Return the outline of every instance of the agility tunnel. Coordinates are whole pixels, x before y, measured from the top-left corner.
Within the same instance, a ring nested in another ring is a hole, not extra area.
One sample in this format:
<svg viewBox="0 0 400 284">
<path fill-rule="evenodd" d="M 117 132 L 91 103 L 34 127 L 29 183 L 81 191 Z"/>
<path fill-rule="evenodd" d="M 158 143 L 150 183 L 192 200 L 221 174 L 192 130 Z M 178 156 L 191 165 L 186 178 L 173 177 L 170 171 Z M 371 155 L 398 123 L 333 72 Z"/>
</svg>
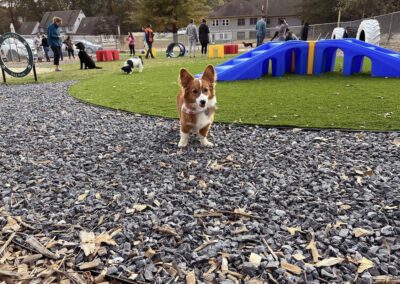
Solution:
<svg viewBox="0 0 400 284">
<path fill-rule="evenodd" d="M 250 79 L 257 79 L 264 75 L 268 74 L 271 61 L 272 65 L 272 76 L 278 77 L 283 76 L 284 72 L 291 73 L 290 72 L 301 75 L 310 74 L 317 75 L 326 72 L 330 72 L 334 70 L 336 55 L 338 49 L 342 50 L 344 55 L 343 70 L 343 75 L 351 75 L 362 70 L 363 63 L 365 56 L 370 59 L 372 64 L 371 75 L 378 77 L 400 77 L 400 53 L 354 39 L 341 39 L 337 40 L 326 40 L 315 42 L 294 41 L 282 42 L 269 42 L 230 60 L 215 67 L 218 81 L 230 81 Z M 194 77 L 198 78 L 203 74 L 198 74 Z"/>
<path fill-rule="evenodd" d="M 173 58 L 182 57 L 186 55 L 186 49 L 184 45 L 180 43 L 171 43 L 167 48 L 166 52 L 166 56 L 169 58 Z M 179 48 L 179 54 L 177 55 L 175 54 L 174 49 L 177 45 Z"/>
</svg>

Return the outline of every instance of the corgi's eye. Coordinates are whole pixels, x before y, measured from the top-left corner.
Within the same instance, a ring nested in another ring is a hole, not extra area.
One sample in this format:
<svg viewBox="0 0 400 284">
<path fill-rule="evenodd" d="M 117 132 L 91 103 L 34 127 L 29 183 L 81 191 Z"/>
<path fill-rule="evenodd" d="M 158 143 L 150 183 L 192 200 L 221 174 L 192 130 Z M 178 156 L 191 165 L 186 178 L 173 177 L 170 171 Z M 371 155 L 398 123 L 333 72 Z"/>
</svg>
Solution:
<svg viewBox="0 0 400 284">
<path fill-rule="evenodd" d="M 194 91 L 193 89 L 193 93 L 196 94 L 199 92 L 195 89 Z"/>
<path fill-rule="evenodd" d="M 206 88 L 205 87 L 204 92 L 208 92 L 208 89 Z"/>
</svg>

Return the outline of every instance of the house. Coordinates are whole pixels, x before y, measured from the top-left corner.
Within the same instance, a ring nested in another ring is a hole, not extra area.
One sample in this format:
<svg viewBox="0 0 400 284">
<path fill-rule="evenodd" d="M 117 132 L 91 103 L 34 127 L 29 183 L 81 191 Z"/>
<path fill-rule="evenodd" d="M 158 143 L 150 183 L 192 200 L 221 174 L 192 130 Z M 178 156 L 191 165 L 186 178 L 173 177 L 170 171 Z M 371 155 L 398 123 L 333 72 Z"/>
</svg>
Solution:
<svg viewBox="0 0 400 284">
<path fill-rule="evenodd" d="M 33 35 L 39 32 L 39 22 L 22 22 L 17 29 L 17 31 L 16 32 L 21 35 Z"/>
<path fill-rule="evenodd" d="M 83 18 L 76 32 L 77 35 L 99 35 L 110 34 L 108 35 L 116 34 L 118 33 L 118 29 L 117 20 L 115 17 L 111 16 L 99 16 L 95 17 L 87 17 Z"/>
<path fill-rule="evenodd" d="M 237 41 L 253 39 L 256 39 L 256 34 L 255 27 L 257 22 L 262 16 L 266 14 L 265 10 L 267 10 L 267 28 L 271 28 L 276 26 L 282 18 L 285 18 L 290 26 L 298 26 L 302 23 L 301 19 L 298 15 L 298 6 L 302 0 L 233 0 L 221 6 L 214 7 L 212 13 L 208 18 L 208 23 L 210 30 L 210 38 L 211 42 Z M 267 37 L 270 33 L 270 30 L 267 30 Z"/>
<path fill-rule="evenodd" d="M 39 25 L 39 30 L 41 33 L 45 33 L 49 24 L 52 23 L 54 17 L 56 16 L 62 18 L 62 24 L 60 28 L 60 32 L 66 34 L 75 34 L 82 20 L 85 16 L 82 10 L 69 10 L 65 11 L 53 11 L 45 12 Z"/>
</svg>

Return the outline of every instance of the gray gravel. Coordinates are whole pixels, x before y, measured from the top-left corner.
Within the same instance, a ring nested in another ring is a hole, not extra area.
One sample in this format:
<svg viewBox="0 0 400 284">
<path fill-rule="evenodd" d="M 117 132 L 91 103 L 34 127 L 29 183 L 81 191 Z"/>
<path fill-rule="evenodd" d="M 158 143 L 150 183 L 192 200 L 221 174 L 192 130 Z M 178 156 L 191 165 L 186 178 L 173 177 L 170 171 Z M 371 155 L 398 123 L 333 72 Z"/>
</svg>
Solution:
<svg viewBox="0 0 400 284">
<path fill-rule="evenodd" d="M 228 268 L 232 271 L 267 280 L 272 277 L 280 283 L 306 282 L 311 283 L 354 281 L 360 261 L 364 257 L 374 263 L 374 267 L 359 273 L 357 283 L 371 283 L 374 276 L 400 274 L 400 148 L 393 143 L 400 133 L 371 133 L 328 131 L 281 130 L 255 127 L 214 124 L 210 141 L 217 145 L 211 149 L 202 148 L 196 138 L 181 152 L 177 146 L 179 138 L 178 121 L 118 112 L 82 103 L 69 96 L 67 89 L 73 83 L 52 83 L 36 85 L 0 86 L 0 206 L 9 214 L 22 217 L 37 229 L 24 231 L 27 235 L 43 232 L 48 236 L 79 243 L 79 229 L 58 230 L 50 224 L 79 224 L 86 230 L 98 234 L 122 226 L 122 231 L 113 238 L 118 246 L 109 246 L 98 258 L 110 274 L 127 277 L 130 271 L 138 274 L 137 282 L 167 283 L 175 279 L 159 264 L 176 262 L 183 272 L 195 271 L 198 282 L 235 283 L 218 269 L 204 276 L 211 266 L 211 262 L 220 263 L 224 253 L 228 254 Z M 329 257 L 348 257 L 354 260 L 326 267 L 314 267 L 310 249 L 306 249 L 314 235 L 321 261 Z M 282 268 L 281 260 L 298 266 L 305 272 L 297 275 Z M 194 217 L 195 214 L 210 212 L 213 208 L 223 211 L 220 217 Z M 355 238 L 353 228 L 362 228 L 371 232 L 369 236 Z M 262 258 L 258 268 L 249 261 L 250 253 L 259 254 Z M 76 263 L 89 261 L 82 251 L 76 246 Z M 255 219 L 228 213 L 240 208 Z M 166 224 L 175 231 L 176 236 L 159 231 Z M 200 245 L 209 240 L 219 241 L 197 251 Z M 151 260 L 144 255 L 150 247 L 156 252 Z M 287 228 L 301 226 L 301 231 L 291 235 Z M 262 236 L 278 257 L 278 262 L 263 242 Z M 0 217 L 0 229 L 7 223 L 6 217 Z M 142 211 L 133 208 L 137 204 L 148 206 Z M 293 255 L 304 254 L 305 260 L 296 260 Z M 86 191 L 86 199 L 77 200 Z M 385 244 L 390 246 L 390 254 Z"/>
</svg>

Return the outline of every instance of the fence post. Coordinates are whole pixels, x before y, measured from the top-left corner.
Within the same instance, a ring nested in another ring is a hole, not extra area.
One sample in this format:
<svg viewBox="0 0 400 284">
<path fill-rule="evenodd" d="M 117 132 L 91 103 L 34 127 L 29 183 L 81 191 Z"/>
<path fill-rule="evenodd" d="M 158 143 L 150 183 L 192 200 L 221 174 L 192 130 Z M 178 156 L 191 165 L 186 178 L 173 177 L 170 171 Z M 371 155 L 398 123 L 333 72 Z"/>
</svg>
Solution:
<svg viewBox="0 0 400 284">
<path fill-rule="evenodd" d="M 393 17 L 393 12 L 391 15 L 389 29 L 388 37 L 387 42 L 389 42 L 391 38 L 392 29 Z"/>
</svg>

